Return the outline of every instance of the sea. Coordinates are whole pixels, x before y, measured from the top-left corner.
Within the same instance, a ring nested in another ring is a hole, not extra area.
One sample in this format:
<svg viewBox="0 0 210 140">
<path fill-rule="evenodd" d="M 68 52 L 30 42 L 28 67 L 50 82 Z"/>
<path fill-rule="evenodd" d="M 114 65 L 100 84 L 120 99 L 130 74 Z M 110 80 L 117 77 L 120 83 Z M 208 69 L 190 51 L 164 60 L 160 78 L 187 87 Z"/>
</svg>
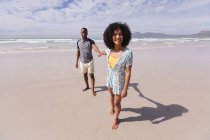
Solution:
<svg viewBox="0 0 210 140">
<path fill-rule="evenodd" d="M 76 51 L 77 47 L 76 43 L 78 39 L 0 39 L 0 54 L 24 53 L 37 52 L 57 52 L 72 51 Z M 142 39 L 137 38 L 133 38 L 129 44 L 128 47 L 133 50 L 152 49 L 165 49 L 175 47 L 210 47 L 210 38 L 158 38 L 140 38 Z M 102 50 L 106 49 L 106 47 L 102 39 L 96 39 L 92 38 L 101 51 Z"/>
</svg>

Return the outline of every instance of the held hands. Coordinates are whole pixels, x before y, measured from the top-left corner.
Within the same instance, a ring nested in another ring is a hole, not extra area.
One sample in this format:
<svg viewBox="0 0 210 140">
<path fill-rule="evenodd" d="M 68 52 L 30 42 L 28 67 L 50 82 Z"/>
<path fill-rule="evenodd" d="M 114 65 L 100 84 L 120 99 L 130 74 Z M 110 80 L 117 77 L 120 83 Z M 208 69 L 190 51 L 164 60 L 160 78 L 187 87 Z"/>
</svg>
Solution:
<svg viewBox="0 0 210 140">
<path fill-rule="evenodd" d="M 127 96 L 127 90 L 123 89 L 121 93 L 121 97 L 123 98 Z"/>
<path fill-rule="evenodd" d="M 98 51 L 98 57 L 103 56 L 101 55 L 106 55 L 106 52 L 104 51 Z"/>
<path fill-rule="evenodd" d="M 97 56 L 100 57 L 102 55 L 100 51 L 99 51 Z"/>
</svg>

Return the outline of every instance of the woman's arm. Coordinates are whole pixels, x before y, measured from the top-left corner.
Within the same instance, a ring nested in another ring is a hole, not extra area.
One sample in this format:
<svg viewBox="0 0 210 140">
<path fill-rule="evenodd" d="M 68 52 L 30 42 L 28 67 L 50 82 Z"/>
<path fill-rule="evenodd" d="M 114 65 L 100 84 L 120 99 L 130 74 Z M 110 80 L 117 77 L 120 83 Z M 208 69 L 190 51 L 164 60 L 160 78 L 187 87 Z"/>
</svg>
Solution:
<svg viewBox="0 0 210 140">
<path fill-rule="evenodd" d="M 127 66 L 125 72 L 126 70 L 125 81 L 124 87 L 121 94 L 121 96 L 122 98 L 127 96 L 127 92 L 130 80 L 131 76 L 131 73 L 132 65 L 128 65 L 130 66 Z"/>
</svg>

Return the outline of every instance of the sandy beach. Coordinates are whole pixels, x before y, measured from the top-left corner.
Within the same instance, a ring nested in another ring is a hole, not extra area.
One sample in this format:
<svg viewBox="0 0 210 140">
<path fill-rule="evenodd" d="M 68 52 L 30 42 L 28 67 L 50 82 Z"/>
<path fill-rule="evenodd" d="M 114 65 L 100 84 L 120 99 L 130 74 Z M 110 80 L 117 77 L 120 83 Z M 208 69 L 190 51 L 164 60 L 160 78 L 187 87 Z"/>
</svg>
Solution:
<svg viewBox="0 0 210 140">
<path fill-rule="evenodd" d="M 79 69 L 75 69 L 75 62 L 76 56 L 74 51 L 33 52 L 0 54 L 0 111 L 1 115 L 0 120 L 0 140 L 85 140 L 126 140 L 130 139 L 135 140 L 210 140 L 210 101 L 210 54 L 209 56 L 210 48 L 208 45 L 204 47 L 176 47 L 145 49 L 134 49 L 134 61 L 128 95 L 122 102 L 122 111 L 120 115 L 120 124 L 118 130 L 112 130 L 112 117 L 109 113 L 109 96 L 105 86 L 106 70 L 107 72 L 105 57 L 98 58 L 94 56 L 95 60 L 96 96 L 92 96 L 91 91 L 81 92 L 84 85 L 84 81 Z"/>
</svg>

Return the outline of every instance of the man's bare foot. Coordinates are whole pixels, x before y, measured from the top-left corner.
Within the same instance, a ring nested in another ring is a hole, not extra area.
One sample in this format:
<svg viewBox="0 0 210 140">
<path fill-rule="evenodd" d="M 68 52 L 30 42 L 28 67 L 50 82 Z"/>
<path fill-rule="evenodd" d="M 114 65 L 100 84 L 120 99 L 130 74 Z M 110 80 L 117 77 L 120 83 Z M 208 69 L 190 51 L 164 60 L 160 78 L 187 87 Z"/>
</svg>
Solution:
<svg viewBox="0 0 210 140">
<path fill-rule="evenodd" d="M 92 91 L 93 96 L 96 96 L 96 92 L 94 91 Z"/>
<path fill-rule="evenodd" d="M 91 88 L 87 87 L 82 90 L 85 91 Z"/>
<path fill-rule="evenodd" d="M 115 120 L 112 126 L 112 129 L 117 129 L 119 125 L 119 121 L 117 120 Z"/>
<path fill-rule="evenodd" d="M 110 112 L 111 115 L 114 115 L 114 111 L 115 113 L 114 109 L 111 109 Z"/>
</svg>

